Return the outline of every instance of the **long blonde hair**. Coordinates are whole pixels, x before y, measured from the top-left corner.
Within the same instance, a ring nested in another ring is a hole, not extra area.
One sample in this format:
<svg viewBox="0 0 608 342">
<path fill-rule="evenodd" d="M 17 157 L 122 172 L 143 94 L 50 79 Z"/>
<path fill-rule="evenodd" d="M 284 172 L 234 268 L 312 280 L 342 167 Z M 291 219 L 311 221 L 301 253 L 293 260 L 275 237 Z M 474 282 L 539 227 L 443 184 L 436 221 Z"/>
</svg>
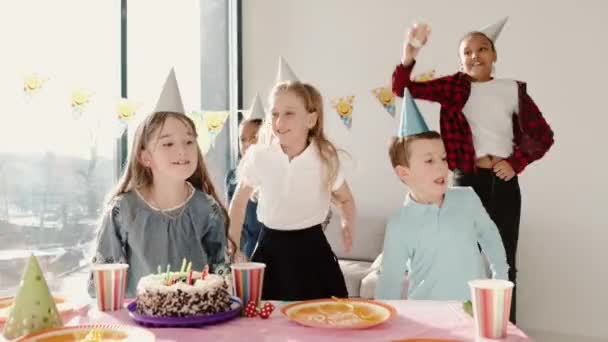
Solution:
<svg viewBox="0 0 608 342">
<path fill-rule="evenodd" d="M 108 198 L 108 207 L 111 207 L 116 199 L 120 195 L 139 188 L 153 185 L 153 176 L 151 170 L 140 163 L 140 153 L 147 148 L 157 132 L 161 131 L 167 119 L 171 117 L 181 121 L 191 129 L 195 137 L 197 137 L 195 123 L 188 117 L 182 113 L 172 112 L 155 112 L 147 117 L 138 127 L 135 134 L 128 163 L 124 172 L 117 185 Z M 220 200 L 213 184 L 210 178 L 199 146 L 196 143 L 197 147 L 198 162 L 195 171 L 187 180 L 195 188 L 211 196 L 217 203 L 220 207 L 224 216 L 226 235 L 228 238 L 229 217 L 226 209 Z"/>
<path fill-rule="evenodd" d="M 282 92 L 291 92 L 303 101 L 306 110 L 310 113 L 317 112 L 317 118 L 315 126 L 308 131 L 308 140 L 315 142 L 318 150 L 319 156 L 324 166 L 325 179 L 324 180 L 328 190 L 332 192 L 333 185 L 337 179 L 340 166 L 340 161 L 338 157 L 338 150 L 333 143 L 328 140 L 324 132 L 324 119 L 323 98 L 319 91 L 313 86 L 307 83 L 303 83 L 298 81 L 291 81 L 287 82 L 282 82 L 275 85 L 270 94 L 270 102 L 272 103 L 276 97 Z"/>
</svg>

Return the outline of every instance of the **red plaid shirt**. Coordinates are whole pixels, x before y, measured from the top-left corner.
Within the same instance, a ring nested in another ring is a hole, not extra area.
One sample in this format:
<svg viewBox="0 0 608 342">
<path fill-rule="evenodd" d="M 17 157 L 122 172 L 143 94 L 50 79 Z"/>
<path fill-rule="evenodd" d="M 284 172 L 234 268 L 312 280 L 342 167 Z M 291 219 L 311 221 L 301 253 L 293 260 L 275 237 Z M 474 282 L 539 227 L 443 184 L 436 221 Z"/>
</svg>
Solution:
<svg viewBox="0 0 608 342">
<path fill-rule="evenodd" d="M 476 169 L 475 163 L 476 159 L 471 129 L 463 113 L 463 109 L 470 95 L 471 81 L 469 76 L 460 72 L 455 74 L 424 82 L 416 82 L 411 80 L 411 72 L 416 62 L 407 67 L 399 63 L 392 75 L 392 88 L 395 95 L 403 97 L 404 91 L 407 87 L 414 98 L 437 102 L 441 104 L 440 117 L 440 132 L 446 148 L 448 164 L 451 170 L 458 169 L 464 172 L 470 172 Z M 522 82 L 517 82 L 519 90 L 519 112 L 513 114 L 513 126 L 514 136 L 513 153 L 506 159 L 517 173 L 522 172 L 527 165 L 540 158 L 547 152 L 554 142 L 552 131 L 536 105 L 526 91 L 526 84 Z"/>
</svg>

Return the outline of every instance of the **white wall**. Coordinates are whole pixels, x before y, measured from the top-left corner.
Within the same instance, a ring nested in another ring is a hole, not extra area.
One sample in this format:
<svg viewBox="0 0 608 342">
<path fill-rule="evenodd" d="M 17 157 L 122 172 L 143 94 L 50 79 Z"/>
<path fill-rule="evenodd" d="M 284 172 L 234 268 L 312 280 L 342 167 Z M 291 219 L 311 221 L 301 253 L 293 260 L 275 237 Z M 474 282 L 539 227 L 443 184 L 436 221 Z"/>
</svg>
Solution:
<svg viewBox="0 0 608 342">
<path fill-rule="evenodd" d="M 556 144 L 542 161 L 529 167 L 521 177 L 523 204 L 519 254 L 518 322 L 525 328 L 608 338 L 607 256 L 608 224 L 602 220 L 608 183 L 603 175 L 608 167 L 604 129 L 608 126 L 608 116 L 605 108 L 608 50 L 603 32 L 608 32 L 608 3 L 600 0 L 558 2 L 549 0 L 492 2 L 485 0 L 451 2 L 388 0 L 369 1 L 327 0 L 251 0 L 243 2 L 244 96 L 250 100 L 257 90 L 266 96 L 275 76 L 278 55 L 285 56 L 299 77 L 318 86 L 327 99 L 352 94 L 356 96 L 352 131 L 347 131 L 329 106 L 326 121 L 330 138 L 353 155 L 359 166 L 349 175 L 362 219 L 380 222 L 400 204 L 404 191 L 392 174 L 386 152 L 387 139 L 396 129 L 397 121 L 389 116 L 370 93 L 371 89 L 384 84 L 389 85 L 392 69 L 399 60 L 404 29 L 417 18 L 427 20 L 433 27 L 432 39 L 419 57 L 418 73 L 434 67 L 441 74 L 453 73 L 458 67 L 457 48 L 459 39 L 465 32 L 479 28 L 508 14 L 511 18 L 498 41 L 497 76 L 521 79 L 529 82 L 529 90 L 555 131 Z M 438 106 L 421 102 L 421 107 L 432 127 L 438 127 Z"/>
</svg>

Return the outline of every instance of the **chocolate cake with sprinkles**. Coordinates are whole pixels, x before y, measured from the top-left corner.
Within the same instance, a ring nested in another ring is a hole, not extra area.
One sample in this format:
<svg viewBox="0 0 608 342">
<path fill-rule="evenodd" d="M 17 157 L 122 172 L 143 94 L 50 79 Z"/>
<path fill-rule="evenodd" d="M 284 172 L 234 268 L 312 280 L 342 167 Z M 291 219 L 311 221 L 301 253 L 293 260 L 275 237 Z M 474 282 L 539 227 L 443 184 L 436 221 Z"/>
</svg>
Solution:
<svg viewBox="0 0 608 342">
<path fill-rule="evenodd" d="M 187 273 L 176 272 L 168 274 L 152 274 L 140 279 L 137 289 L 136 305 L 138 313 L 150 316 L 177 317 L 185 317 L 198 315 L 211 314 L 230 310 L 230 296 L 228 284 L 223 276 L 196 272 Z"/>
</svg>

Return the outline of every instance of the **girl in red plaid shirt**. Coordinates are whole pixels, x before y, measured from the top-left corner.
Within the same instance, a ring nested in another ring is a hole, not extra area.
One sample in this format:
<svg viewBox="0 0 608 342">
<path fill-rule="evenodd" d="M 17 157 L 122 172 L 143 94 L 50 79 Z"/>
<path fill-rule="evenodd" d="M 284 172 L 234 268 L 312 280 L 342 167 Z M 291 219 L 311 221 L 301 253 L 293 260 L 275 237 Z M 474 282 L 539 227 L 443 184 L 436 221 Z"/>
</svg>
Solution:
<svg viewBox="0 0 608 342">
<path fill-rule="evenodd" d="M 415 24 L 409 30 L 404 43 L 402 63 L 397 66 L 393 74 L 393 92 L 398 96 L 402 96 L 405 88 L 416 98 L 440 103 L 440 130 L 446 148 L 449 168 L 454 171 L 456 185 L 472 186 L 481 199 L 487 211 L 498 227 L 505 247 L 509 266 L 509 280 L 516 282 L 516 253 L 518 240 L 521 208 L 521 195 L 517 176 L 530 163 L 541 158 L 553 144 L 553 133 L 536 105 L 526 91 L 526 84 L 518 81 L 494 78 L 492 74 L 497 57 L 495 41 L 506 20 L 483 30 L 471 32 L 465 35 L 459 45 L 461 70 L 454 74 L 424 82 L 411 81 L 411 73 L 419 50 L 426 42 L 430 33 L 428 26 Z M 515 323 L 515 290 L 510 319 Z"/>
</svg>

